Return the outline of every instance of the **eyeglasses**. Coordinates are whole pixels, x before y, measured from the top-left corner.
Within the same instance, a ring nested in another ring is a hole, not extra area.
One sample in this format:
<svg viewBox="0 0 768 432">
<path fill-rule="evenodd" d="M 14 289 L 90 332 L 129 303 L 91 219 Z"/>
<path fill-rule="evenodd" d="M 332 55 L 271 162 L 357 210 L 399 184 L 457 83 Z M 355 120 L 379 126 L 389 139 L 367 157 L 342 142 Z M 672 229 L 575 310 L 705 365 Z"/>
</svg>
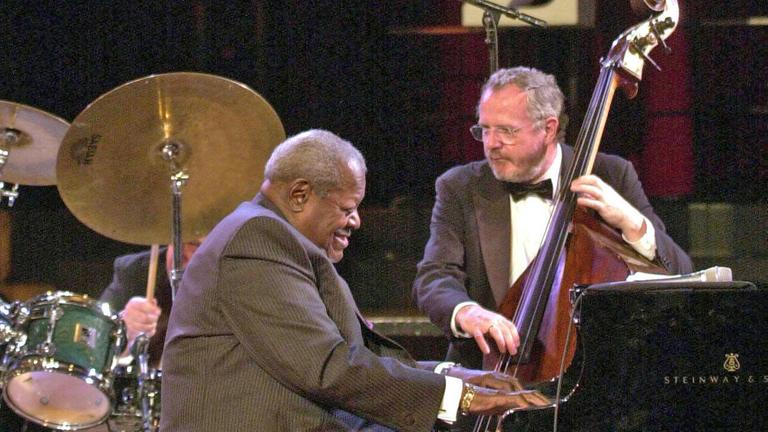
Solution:
<svg viewBox="0 0 768 432">
<path fill-rule="evenodd" d="M 497 132 L 497 137 L 502 144 L 507 145 L 513 144 L 516 137 L 522 128 L 516 128 L 500 126 L 501 127 L 494 127 L 484 126 L 476 124 L 470 127 L 470 133 L 476 141 L 483 142 L 486 137 L 494 130 Z"/>
</svg>

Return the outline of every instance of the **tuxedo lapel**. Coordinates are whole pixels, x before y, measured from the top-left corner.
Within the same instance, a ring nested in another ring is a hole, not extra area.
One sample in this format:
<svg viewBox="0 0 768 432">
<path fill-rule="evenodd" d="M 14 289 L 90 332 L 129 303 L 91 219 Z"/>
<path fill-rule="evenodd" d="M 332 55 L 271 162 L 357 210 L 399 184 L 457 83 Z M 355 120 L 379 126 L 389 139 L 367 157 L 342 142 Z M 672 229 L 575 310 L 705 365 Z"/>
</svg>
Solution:
<svg viewBox="0 0 768 432">
<path fill-rule="evenodd" d="M 473 196 L 474 205 L 482 254 L 486 272 L 496 305 L 502 301 L 509 287 L 510 259 L 510 211 L 509 196 L 499 181 L 495 179 L 489 167 L 484 165 L 478 180 L 477 191 Z"/>
<path fill-rule="evenodd" d="M 562 158 L 559 176 L 559 186 L 557 190 L 561 191 L 570 186 L 568 185 L 564 185 L 563 182 L 567 181 L 566 177 L 569 170 L 573 162 L 574 156 L 574 151 L 572 147 L 564 145 L 560 145 L 562 152 Z"/>
</svg>

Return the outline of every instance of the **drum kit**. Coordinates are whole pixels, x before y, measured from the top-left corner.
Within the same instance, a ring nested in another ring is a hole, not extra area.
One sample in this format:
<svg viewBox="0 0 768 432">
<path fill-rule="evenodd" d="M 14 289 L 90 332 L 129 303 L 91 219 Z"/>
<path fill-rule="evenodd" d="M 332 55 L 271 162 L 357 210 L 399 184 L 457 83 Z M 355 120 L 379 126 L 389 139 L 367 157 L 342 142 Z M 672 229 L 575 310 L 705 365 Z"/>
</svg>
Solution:
<svg viewBox="0 0 768 432">
<path fill-rule="evenodd" d="M 182 251 L 181 242 L 199 239 L 240 202 L 251 198 L 260 186 L 264 166 L 273 148 L 285 138 L 283 126 L 270 104 L 246 85 L 214 75 L 186 72 L 153 75 L 123 84 L 92 101 L 70 124 L 51 114 L 17 103 L 0 101 L 0 199 L 6 198 L 10 206 L 19 196 L 18 185 L 56 185 L 65 205 L 85 225 L 104 236 L 121 242 L 142 245 L 174 244 L 175 251 Z M 0 302 L 0 400 L 27 424 L 60 430 L 119 431 L 129 432 L 156 431 L 159 426 L 161 369 L 150 369 L 147 352 L 148 338 L 142 334 L 127 348 L 125 323 L 110 305 L 75 292 L 49 292 L 26 301 Z M 180 256 L 175 256 L 170 278 L 174 293 L 181 276 Z M 151 298 L 154 287 L 148 284 L 147 293 Z"/>
</svg>

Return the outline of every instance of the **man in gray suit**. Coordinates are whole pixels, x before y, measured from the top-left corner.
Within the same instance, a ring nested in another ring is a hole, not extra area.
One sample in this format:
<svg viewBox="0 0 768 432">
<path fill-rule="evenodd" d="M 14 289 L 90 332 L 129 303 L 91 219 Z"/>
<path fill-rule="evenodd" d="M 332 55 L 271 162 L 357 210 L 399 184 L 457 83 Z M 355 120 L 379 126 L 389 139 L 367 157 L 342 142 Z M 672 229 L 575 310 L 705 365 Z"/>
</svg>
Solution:
<svg viewBox="0 0 768 432">
<path fill-rule="evenodd" d="M 161 427 L 162 431 L 331 431 L 376 430 L 429 431 L 438 420 L 452 422 L 459 413 L 500 413 L 510 408 L 538 402 L 514 391 L 516 383 L 506 375 L 468 370 L 455 365 L 414 362 L 399 345 L 373 331 L 362 318 L 344 280 L 336 272 L 333 263 L 340 260 L 353 232 L 361 223 L 357 209 L 364 196 L 366 167 L 362 155 L 350 144 L 327 131 L 313 130 L 291 137 L 275 149 L 267 164 L 261 191 L 253 200 L 242 204 L 215 227 L 192 258 L 186 270 L 171 313 L 164 356 Z"/>
<path fill-rule="evenodd" d="M 553 196 L 574 157 L 573 148 L 562 144 L 565 128 L 560 120 L 564 97 L 552 76 L 532 68 L 519 67 L 499 70 L 490 77 L 483 87 L 478 107 L 478 123 L 470 129 L 473 137 L 482 143 L 486 159 L 450 169 L 436 180 L 436 201 L 433 209 L 429 239 L 413 287 L 418 304 L 451 339 L 447 359 L 471 367 L 481 367 L 483 353 L 490 353 L 489 341 L 501 352 L 515 353 L 519 344 L 519 334 L 513 322 L 496 312 L 508 289 L 519 277 L 538 253 L 553 206 Z M 666 234 L 664 225 L 649 203 L 631 163 L 619 157 L 598 153 L 591 174 L 578 178 L 568 187 L 578 195 L 577 204 L 593 210 L 608 224 L 621 232 L 624 241 L 641 254 L 666 268 L 671 274 L 692 272 L 691 258 Z"/>
</svg>

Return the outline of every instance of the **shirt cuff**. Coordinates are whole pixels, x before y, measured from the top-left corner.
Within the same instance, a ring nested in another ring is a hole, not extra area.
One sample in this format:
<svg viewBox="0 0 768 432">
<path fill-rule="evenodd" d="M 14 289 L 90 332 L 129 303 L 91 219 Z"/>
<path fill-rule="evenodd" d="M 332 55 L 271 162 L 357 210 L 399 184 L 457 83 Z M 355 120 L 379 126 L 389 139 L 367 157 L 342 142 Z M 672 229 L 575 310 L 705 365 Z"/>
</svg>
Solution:
<svg viewBox="0 0 768 432">
<path fill-rule="evenodd" d="M 441 362 L 437 364 L 437 365 L 434 369 L 434 373 L 439 374 L 444 374 L 444 372 L 454 366 L 455 366 L 455 362 Z"/>
<path fill-rule="evenodd" d="M 458 338 L 471 338 L 471 335 L 463 331 L 459 331 L 456 324 L 456 316 L 458 311 L 463 307 L 469 305 L 478 305 L 478 303 L 471 301 L 465 301 L 467 302 L 462 302 L 458 304 L 454 307 L 450 322 L 450 327 L 453 335 Z"/>
<path fill-rule="evenodd" d="M 457 419 L 457 415 L 463 387 L 463 381 L 457 377 L 445 376 L 446 381 L 446 385 L 439 412 L 437 418 L 440 420 L 450 424 L 454 423 Z"/>
<path fill-rule="evenodd" d="M 655 229 L 652 223 L 644 216 L 643 216 L 646 228 L 644 235 L 639 239 L 633 242 L 629 241 L 622 233 L 623 240 L 639 253 L 651 261 L 656 257 L 656 252 Z"/>
</svg>

